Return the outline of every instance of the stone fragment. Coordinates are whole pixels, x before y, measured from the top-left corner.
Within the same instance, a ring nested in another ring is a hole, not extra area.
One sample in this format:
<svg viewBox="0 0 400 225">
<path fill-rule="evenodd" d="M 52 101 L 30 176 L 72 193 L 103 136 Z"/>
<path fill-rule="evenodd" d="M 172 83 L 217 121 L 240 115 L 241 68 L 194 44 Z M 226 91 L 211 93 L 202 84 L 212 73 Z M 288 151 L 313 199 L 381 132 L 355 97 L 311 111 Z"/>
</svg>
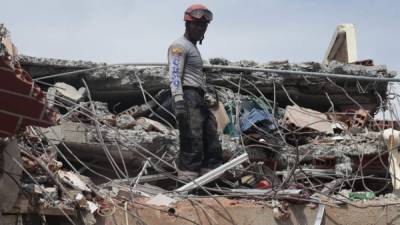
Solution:
<svg viewBox="0 0 400 225">
<path fill-rule="evenodd" d="M 76 102 L 80 101 L 83 98 L 86 91 L 85 87 L 84 89 L 83 87 L 78 90 L 74 87 L 65 83 L 59 82 L 58 82 L 55 84 L 56 94 L 71 101 Z"/>
<path fill-rule="evenodd" d="M 160 132 L 164 134 L 166 134 L 170 133 L 170 129 L 169 129 L 164 125 L 159 122 L 143 117 L 142 117 L 137 120 L 137 123 L 143 126 L 145 131 L 156 131 Z"/>
<path fill-rule="evenodd" d="M 86 191 L 90 192 L 91 190 L 87 183 L 83 181 L 80 176 L 82 176 L 69 171 L 65 171 L 59 170 L 56 174 L 63 182 L 69 185 L 78 190 L 82 191 Z"/>
</svg>

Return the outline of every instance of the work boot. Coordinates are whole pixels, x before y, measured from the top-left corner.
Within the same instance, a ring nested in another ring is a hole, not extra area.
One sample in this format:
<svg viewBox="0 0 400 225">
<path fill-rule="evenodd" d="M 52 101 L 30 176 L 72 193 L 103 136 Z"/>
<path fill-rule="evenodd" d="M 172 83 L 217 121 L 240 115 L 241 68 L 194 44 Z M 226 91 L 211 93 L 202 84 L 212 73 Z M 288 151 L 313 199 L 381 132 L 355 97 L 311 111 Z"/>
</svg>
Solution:
<svg viewBox="0 0 400 225">
<path fill-rule="evenodd" d="M 178 170 L 178 179 L 186 182 L 190 182 L 196 179 L 199 175 L 199 173 L 198 172 L 183 170 Z"/>
</svg>

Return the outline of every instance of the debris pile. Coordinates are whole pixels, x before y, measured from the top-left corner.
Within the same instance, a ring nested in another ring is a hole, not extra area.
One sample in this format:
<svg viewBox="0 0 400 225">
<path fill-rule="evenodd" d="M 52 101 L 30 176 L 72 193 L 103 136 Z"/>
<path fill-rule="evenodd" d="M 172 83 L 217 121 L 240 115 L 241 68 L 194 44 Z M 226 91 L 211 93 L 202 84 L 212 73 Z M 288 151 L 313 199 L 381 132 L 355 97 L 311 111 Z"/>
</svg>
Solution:
<svg viewBox="0 0 400 225">
<path fill-rule="evenodd" d="M 251 61 L 230 62 L 223 58 L 210 59 L 210 64 L 204 68 L 210 90 L 207 99 L 217 120 L 225 163 L 219 167 L 189 182 L 178 180 L 175 161 L 179 150 L 179 135 L 170 103 L 165 102 L 169 94 L 165 65 L 110 65 L 98 63 L 45 59 L 23 56 L 15 57 L 32 76 L 33 81 L 26 72 L 21 72 L 39 94 L 38 84 L 45 92 L 38 100 L 46 109 L 40 123 L 27 123 L 0 139 L 1 167 L 0 197 L 11 184 L 3 181 L 5 172 L 17 175 L 11 177 L 15 182 L 8 191 L 7 203 L 0 205 L 2 213 L 0 220 L 9 221 L 11 215 L 35 215 L 43 221 L 59 218 L 51 224 L 128 224 L 136 222 L 142 224 L 201 224 L 203 220 L 210 224 L 237 224 L 252 213 L 240 218 L 240 210 L 247 207 L 271 214 L 275 221 L 293 220 L 299 222 L 293 212 L 298 205 L 306 205 L 316 216 L 316 222 L 329 211 L 324 207 L 346 205 L 353 207 L 374 201 L 378 204 L 399 204 L 397 197 L 382 197 L 399 190 L 399 157 L 400 133 L 397 121 L 374 117 L 376 113 L 389 108 L 393 119 L 397 115 L 388 98 L 387 86 L 396 73 L 386 71 L 384 66 L 368 66 L 356 64 L 346 64 L 333 61 L 328 64 L 311 63 L 293 64 L 286 61 L 261 64 Z M 21 78 L 20 70 L 0 70 L 0 77 L 12 74 L 14 78 Z M 6 62 L 3 43 L 0 48 L 2 66 Z M 8 90 L 6 86 L 0 85 L 0 91 Z M 44 118 L 56 124 L 43 123 Z M 201 217 L 192 211 L 201 210 Z M 0 130 L 5 129 L 1 122 Z"/>
</svg>

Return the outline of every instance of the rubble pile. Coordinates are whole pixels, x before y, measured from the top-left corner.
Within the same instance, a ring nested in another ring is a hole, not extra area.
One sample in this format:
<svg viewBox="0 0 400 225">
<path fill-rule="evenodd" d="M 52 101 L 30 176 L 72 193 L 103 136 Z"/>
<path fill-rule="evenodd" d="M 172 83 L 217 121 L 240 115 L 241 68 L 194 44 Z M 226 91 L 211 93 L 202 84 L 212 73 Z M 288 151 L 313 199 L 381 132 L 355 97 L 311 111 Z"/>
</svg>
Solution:
<svg viewBox="0 0 400 225">
<path fill-rule="evenodd" d="M 179 151 L 179 135 L 171 105 L 165 102 L 169 94 L 165 65 L 109 65 L 101 63 L 67 61 L 20 56 L 21 65 L 32 75 L 34 85 L 39 84 L 46 93 L 45 101 L 48 111 L 55 112 L 53 124 L 27 124 L 13 134 L 0 139 L 1 161 L 2 170 L 17 175 L 12 177 L 16 182 L 6 204 L 1 205 L 0 221 L 8 221 L 10 215 L 36 215 L 42 222 L 57 217 L 53 224 L 151 224 L 155 217 L 167 224 L 202 224 L 202 220 L 208 220 L 207 224 L 235 224 L 242 207 L 268 211 L 277 223 L 293 220 L 293 208 L 304 204 L 322 217 L 326 206 L 339 207 L 344 204 L 353 207 L 369 202 L 399 204 L 397 197 L 381 197 L 399 190 L 399 159 L 400 131 L 395 130 L 398 122 L 375 119 L 375 113 L 391 105 L 386 92 L 389 81 L 379 79 L 395 77 L 383 66 L 377 66 L 332 62 L 326 65 L 313 62 L 294 64 L 284 61 L 261 64 L 251 61 L 230 62 L 223 58 L 210 59 L 210 64 L 204 68 L 210 89 L 206 97 L 217 120 L 225 164 L 189 182 L 178 179 L 175 161 Z M 344 79 L 328 77 L 333 74 L 354 75 L 364 79 Z M 0 179 L 0 191 L 9 186 Z M 197 218 L 192 209 L 204 211 Z M 217 221 L 209 215 L 219 214 Z M 281 70 L 276 72 L 262 69 Z"/>
<path fill-rule="evenodd" d="M 259 95 L 259 91 L 270 97 L 276 96 L 275 100 L 282 106 L 292 105 L 291 99 L 305 107 L 321 111 L 327 111 L 333 104 L 340 110 L 344 110 L 355 105 L 337 85 L 345 87 L 348 94 L 363 107 L 373 113 L 375 112 L 371 111 L 381 104 L 371 92 L 376 92 L 375 95 L 386 96 L 387 82 L 372 82 L 350 79 L 344 80 L 295 74 L 298 72 L 311 72 L 363 76 L 371 78 L 391 78 L 395 76 L 395 72 L 387 70 L 385 66 L 366 66 L 355 64 L 345 64 L 334 61 L 328 64 L 322 64 L 314 62 L 300 63 L 290 63 L 286 61 L 263 63 L 258 63 L 251 61 L 230 62 L 225 59 L 210 59 L 211 64 L 205 65 L 205 73 L 207 81 L 210 85 L 221 86 L 246 95 L 250 92 Z M 82 86 L 80 78 L 84 78 L 90 87 L 93 98 L 107 102 L 113 106 L 117 104 L 118 110 L 143 103 L 142 89 L 149 93 L 154 94 L 163 89 L 169 88 L 166 67 L 161 64 L 128 64 L 115 65 L 99 64 L 89 62 L 73 62 L 22 56 L 21 65 L 35 78 L 40 79 L 58 74 L 65 75 L 45 79 L 49 81 L 54 80 L 68 83 L 78 88 Z M 256 69 L 271 69 L 281 71 L 281 73 L 262 71 Z M 227 64 L 226 68 L 215 68 L 212 66 L 219 66 Z M 241 71 L 234 69 L 238 67 L 246 69 L 254 69 Z M 330 100 L 328 100 L 325 93 L 329 94 Z M 69 74 L 73 69 L 77 72 Z"/>
</svg>

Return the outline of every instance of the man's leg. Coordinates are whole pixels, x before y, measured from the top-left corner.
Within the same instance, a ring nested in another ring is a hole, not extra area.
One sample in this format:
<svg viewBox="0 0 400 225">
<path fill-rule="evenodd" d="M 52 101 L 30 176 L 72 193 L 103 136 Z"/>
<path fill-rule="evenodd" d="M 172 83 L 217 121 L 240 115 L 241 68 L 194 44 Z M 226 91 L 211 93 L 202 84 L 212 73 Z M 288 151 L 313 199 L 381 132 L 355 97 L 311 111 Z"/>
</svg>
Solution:
<svg viewBox="0 0 400 225">
<path fill-rule="evenodd" d="M 187 119 L 183 124 L 179 124 L 180 138 L 180 149 L 178 165 L 180 170 L 186 171 L 199 172 L 202 166 L 203 156 L 203 126 L 205 118 L 202 113 L 203 103 L 203 98 L 200 94 L 193 90 L 184 90 L 184 96 L 185 106 L 188 114 Z"/>
<path fill-rule="evenodd" d="M 204 157 L 203 164 L 202 166 L 205 171 L 208 169 L 213 169 L 221 165 L 223 161 L 222 154 L 222 149 L 221 144 L 219 140 L 219 136 L 217 130 L 217 123 L 215 118 L 211 111 L 210 111 L 208 107 L 206 107 L 204 111 L 205 111 L 204 132 L 203 140 L 204 142 Z"/>
</svg>

